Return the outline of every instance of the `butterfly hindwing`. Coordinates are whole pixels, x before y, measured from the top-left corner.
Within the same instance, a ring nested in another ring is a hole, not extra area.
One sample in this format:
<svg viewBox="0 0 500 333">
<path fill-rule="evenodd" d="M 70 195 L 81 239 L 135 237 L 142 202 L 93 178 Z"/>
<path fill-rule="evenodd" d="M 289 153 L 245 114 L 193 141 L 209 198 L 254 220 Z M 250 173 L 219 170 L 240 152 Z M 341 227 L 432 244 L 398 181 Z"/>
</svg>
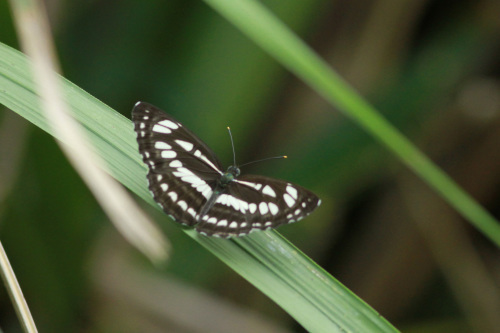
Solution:
<svg viewBox="0 0 500 333">
<path fill-rule="evenodd" d="M 221 164 L 210 148 L 193 133 L 179 122 L 159 109 L 147 103 L 140 102 L 135 105 L 132 114 L 132 119 L 134 123 L 140 153 L 149 170 L 148 175 L 149 188 L 156 202 L 162 207 L 164 211 L 180 223 L 190 226 L 196 225 L 200 208 L 206 203 L 222 172 Z"/>
<path fill-rule="evenodd" d="M 241 236 L 256 230 L 274 228 L 284 224 L 296 222 L 307 216 L 319 206 L 321 202 L 319 198 L 311 192 L 297 185 L 287 182 L 262 176 L 250 175 L 243 175 L 228 185 L 225 193 L 221 194 L 206 216 L 202 218 L 200 223 L 196 225 L 196 230 L 207 235 L 217 235 L 221 237 Z"/>
</svg>

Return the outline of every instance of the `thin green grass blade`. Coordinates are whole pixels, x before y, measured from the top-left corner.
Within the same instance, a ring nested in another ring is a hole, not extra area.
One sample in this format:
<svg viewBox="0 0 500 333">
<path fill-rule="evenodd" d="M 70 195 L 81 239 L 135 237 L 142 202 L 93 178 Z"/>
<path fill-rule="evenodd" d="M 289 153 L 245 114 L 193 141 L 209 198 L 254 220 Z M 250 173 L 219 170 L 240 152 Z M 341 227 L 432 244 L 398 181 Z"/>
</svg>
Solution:
<svg viewBox="0 0 500 333">
<path fill-rule="evenodd" d="M 353 119 L 391 151 L 452 206 L 493 242 L 500 246 L 500 223 L 421 152 L 403 135 L 394 127 L 378 114 L 376 110 L 356 93 L 352 88 L 305 44 L 272 14 L 256 1 L 252 0 L 204 0 L 211 6 L 288 69 L 302 79 L 334 106 Z"/>
<path fill-rule="evenodd" d="M 191 230 L 188 234 L 282 307 L 306 329 L 311 332 L 396 332 L 395 328 L 361 300 L 284 239 L 276 232 L 261 232 L 239 239 L 227 240 L 204 237 Z M 73 111 L 76 119 L 84 126 L 97 152 L 108 164 L 109 170 L 115 178 L 145 200 L 156 207 L 146 187 L 146 169 L 140 158 L 131 121 L 127 119 L 65 79 L 60 78 L 65 100 Z M 50 134 L 50 129 L 44 119 L 32 82 L 26 57 L 20 53 L 0 43 L 0 103 L 17 113 Z"/>
</svg>

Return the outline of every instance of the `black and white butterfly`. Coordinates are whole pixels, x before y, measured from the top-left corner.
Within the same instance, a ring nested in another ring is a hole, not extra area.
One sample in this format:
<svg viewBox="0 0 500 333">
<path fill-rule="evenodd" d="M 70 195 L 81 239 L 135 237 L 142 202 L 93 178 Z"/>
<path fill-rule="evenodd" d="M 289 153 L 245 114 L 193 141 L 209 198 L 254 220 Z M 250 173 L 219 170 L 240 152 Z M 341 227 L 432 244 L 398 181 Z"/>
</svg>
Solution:
<svg viewBox="0 0 500 333">
<path fill-rule="evenodd" d="M 193 133 L 179 122 L 156 107 L 144 102 L 138 102 L 133 108 L 132 117 L 142 158 L 149 170 L 147 177 L 150 190 L 155 200 L 170 217 L 181 224 L 195 228 L 201 234 L 226 238 L 234 236 L 242 236 L 256 230 L 274 228 L 281 225 L 298 221 L 308 215 L 320 205 L 321 201 L 315 194 L 297 185 L 284 181 L 256 175 L 240 175 L 240 169 L 234 165 L 225 170 L 216 156 L 208 146 Z"/>
</svg>

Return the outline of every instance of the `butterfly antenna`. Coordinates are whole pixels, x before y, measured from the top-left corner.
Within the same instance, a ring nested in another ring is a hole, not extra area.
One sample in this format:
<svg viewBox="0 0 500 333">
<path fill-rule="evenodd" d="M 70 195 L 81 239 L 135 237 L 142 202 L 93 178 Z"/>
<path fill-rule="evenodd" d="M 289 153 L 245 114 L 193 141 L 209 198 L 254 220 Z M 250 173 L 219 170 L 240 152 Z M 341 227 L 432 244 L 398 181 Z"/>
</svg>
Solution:
<svg viewBox="0 0 500 333">
<path fill-rule="evenodd" d="M 285 159 L 288 157 L 286 156 L 277 156 L 273 157 L 270 157 L 254 161 L 246 163 L 238 167 L 248 166 L 246 165 L 252 164 L 269 160 L 276 159 Z"/>
<path fill-rule="evenodd" d="M 234 162 L 233 166 L 236 167 L 236 162 L 235 151 L 233 139 L 232 134 L 230 128 L 231 127 L 227 127 L 229 134 L 231 142 L 233 154 L 233 162 Z"/>
</svg>

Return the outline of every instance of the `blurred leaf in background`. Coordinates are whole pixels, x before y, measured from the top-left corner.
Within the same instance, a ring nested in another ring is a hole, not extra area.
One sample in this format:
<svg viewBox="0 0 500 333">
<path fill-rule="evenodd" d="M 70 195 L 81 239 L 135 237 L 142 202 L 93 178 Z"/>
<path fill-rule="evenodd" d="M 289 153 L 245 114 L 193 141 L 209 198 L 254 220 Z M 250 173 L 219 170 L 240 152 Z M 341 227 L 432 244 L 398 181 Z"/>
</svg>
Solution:
<svg viewBox="0 0 500 333">
<path fill-rule="evenodd" d="M 323 198 L 323 208 L 303 222 L 279 229 L 279 231 L 399 328 L 414 332 L 465 331 L 498 326 L 500 267 L 498 249 L 476 232 L 374 140 L 344 116 L 332 111 L 329 105 L 202 2 L 198 1 L 53 1 L 48 4 L 65 77 L 128 117 L 136 100 L 148 101 L 166 110 L 204 139 L 227 165 L 232 157 L 226 126 L 231 125 L 239 163 L 285 153 L 290 159 L 251 166 L 248 172 L 288 179 L 313 190 Z M 181 232 L 156 211 L 152 211 L 173 242 L 174 254 L 164 272 L 154 271 L 113 232 L 96 203 L 48 135 L 3 109 L 0 113 L 0 171 L 10 182 L 8 189 L 0 188 L 0 233 L 41 332 L 88 331 L 153 332 L 203 330 L 203 325 L 193 326 L 180 313 L 202 313 L 198 307 L 214 308 L 213 316 L 230 328 L 226 321 L 256 323 L 270 331 L 302 331 L 285 312 Z M 308 43 L 451 176 L 497 217 L 500 212 L 500 61 L 500 7 L 497 1 L 288 1 L 270 0 L 262 2 Z M 8 7 L 0 2 L 0 41 L 18 49 Z M 8 299 L 2 289 L 0 325 L 7 332 L 20 330 Z M 162 293 L 165 289 L 177 291 L 180 296 Z"/>
</svg>

